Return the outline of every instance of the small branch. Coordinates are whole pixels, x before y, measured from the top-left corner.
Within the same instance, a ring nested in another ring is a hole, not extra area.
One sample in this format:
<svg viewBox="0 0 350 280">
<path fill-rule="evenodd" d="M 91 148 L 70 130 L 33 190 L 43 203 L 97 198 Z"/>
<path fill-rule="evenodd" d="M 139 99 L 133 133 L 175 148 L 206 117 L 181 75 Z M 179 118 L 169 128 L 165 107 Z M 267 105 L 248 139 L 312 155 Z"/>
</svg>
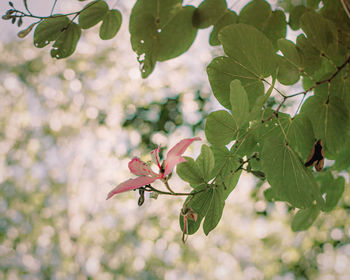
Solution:
<svg viewBox="0 0 350 280">
<path fill-rule="evenodd" d="M 166 178 L 163 182 L 168 190 L 172 193 L 175 193 L 170 187 Z"/>
<path fill-rule="evenodd" d="M 52 16 L 53 12 L 57 2 L 57 0 L 55 0 L 51 10 L 50 16 Z"/>
<path fill-rule="evenodd" d="M 322 81 L 317 81 L 313 86 L 306 90 L 302 92 L 296 93 L 285 97 L 287 98 L 285 99 L 290 98 L 303 94 L 304 95 L 309 92 L 316 88 L 318 86 L 322 84 L 331 82 L 338 74 L 350 61 L 350 55 L 345 62 L 341 65 L 340 66 L 336 66 L 337 70 L 327 79 L 321 80 Z"/>
<path fill-rule="evenodd" d="M 190 195 L 193 196 L 206 190 L 206 189 L 201 190 L 196 192 L 187 193 L 183 193 L 167 192 L 159 190 L 155 188 L 150 185 L 148 185 L 140 189 L 144 189 L 146 191 L 151 192 L 155 192 L 159 194 L 167 195 L 178 196 L 186 196 Z"/>
<path fill-rule="evenodd" d="M 277 91 L 283 98 L 286 98 L 287 96 L 277 88 L 274 86 L 273 89 Z M 272 84 L 265 79 L 263 79 L 261 80 L 265 82 L 269 85 L 272 86 Z"/>
</svg>

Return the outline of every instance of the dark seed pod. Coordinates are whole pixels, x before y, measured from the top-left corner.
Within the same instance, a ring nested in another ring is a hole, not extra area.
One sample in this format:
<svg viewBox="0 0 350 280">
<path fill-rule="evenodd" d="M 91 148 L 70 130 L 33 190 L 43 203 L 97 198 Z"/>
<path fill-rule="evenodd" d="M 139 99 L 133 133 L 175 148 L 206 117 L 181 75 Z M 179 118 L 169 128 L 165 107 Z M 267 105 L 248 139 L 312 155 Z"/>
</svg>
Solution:
<svg viewBox="0 0 350 280">
<path fill-rule="evenodd" d="M 20 17 L 17 23 L 18 27 L 21 27 L 23 23 L 22 17 Z"/>
<path fill-rule="evenodd" d="M 12 17 L 11 23 L 14 24 L 16 22 L 16 18 L 14 17 Z"/>
<path fill-rule="evenodd" d="M 142 206 L 145 200 L 144 191 L 143 189 L 139 189 L 139 194 L 140 196 L 138 200 L 138 206 Z"/>
</svg>

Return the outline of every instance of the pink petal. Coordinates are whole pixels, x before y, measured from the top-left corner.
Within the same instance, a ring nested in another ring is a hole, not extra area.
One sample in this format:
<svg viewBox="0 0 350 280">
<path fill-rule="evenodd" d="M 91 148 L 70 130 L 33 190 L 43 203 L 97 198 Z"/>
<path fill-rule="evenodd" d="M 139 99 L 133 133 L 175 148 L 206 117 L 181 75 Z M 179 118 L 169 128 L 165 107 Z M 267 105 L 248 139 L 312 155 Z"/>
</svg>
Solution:
<svg viewBox="0 0 350 280">
<path fill-rule="evenodd" d="M 164 162 L 164 176 L 165 176 L 171 173 L 174 167 L 181 162 L 185 161 L 185 160 L 182 156 L 182 155 L 188 147 L 193 141 L 201 140 L 201 138 L 197 137 L 193 137 L 195 138 L 190 138 L 182 140 L 178 143 L 167 153 L 167 157 L 165 161 Z"/>
<path fill-rule="evenodd" d="M 140 187 L 144 186 L 153 182 L 159 178 L 155 177 L 150 177 L 142 176 L 134 179 L 130 179 L 122 183 L 117 186 L 111 191 L 108 194 L 106 199 L 108 200 L 109 199 L 116 194 L 127 191 L 139 188 Z"/>
<path fill-rule="evenodd" d="M 129 162 L 128 166 L 131 172 L 132 173 L 139 176 L 149 176 L 156 177 L 157 175 L 157 174 L 153 172 L 151 168 L 144 162 L 139 159 L 140 158 L 135 157 Z"/>
<path fill-rule="evenodd" d="M 152 151 L 151 150 L 151 155 L 154 162 L 158 165 L 159 169 L 161 169 L 160 161 L 159 156 L 160 150 L 160 146 L 157 147 L 157 148 Z"/>
</svg>

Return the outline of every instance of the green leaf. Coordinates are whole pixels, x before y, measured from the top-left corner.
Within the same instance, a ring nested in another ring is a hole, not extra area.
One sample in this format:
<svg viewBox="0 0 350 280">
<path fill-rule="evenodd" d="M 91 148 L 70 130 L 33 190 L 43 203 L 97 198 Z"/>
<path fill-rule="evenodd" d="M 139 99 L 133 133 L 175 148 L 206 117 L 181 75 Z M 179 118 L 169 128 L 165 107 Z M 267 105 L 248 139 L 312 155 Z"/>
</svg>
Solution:
<svg viewBox="0 0 350 280">
<path fill-rule="evenodd" d="M 299 114 L 293 119 L 289 119 L 288 123 L 285 128 L 285 129 L 289 143 L 291 146 L 299 155 L 303 160 L 305 162 L 310 153 L 315 141 L 315 137 L 313 131 L 312 124 L 310 120 L 306 114 Z"/>
<path fill-rule="evenodd" d="M 261 157 L 263 169 L 269 183 L 277 196 L 288 202 L 293 206 L 299 208 L 308 208 L 316 200 L 320 207 L 323 207 L 324 203 L 316 182 L 312 175 L 310 170 L 306 169 L 300 159 L 291 147 L 286 142 L 283 135 L 280 138 L 279 136 L 271 137 L 265 140 Z"/>
<path fill-rule="evenodd" d="M 335 163 L 331 168 L 332 170 L 343 171 L 343 170 L 348 171 L 350 167 L 350 160 L 349 162 L 350 154 L 350 146 L 346 146 L 340 151 L 336 158 L 336 162 Z"/>
<path fill-rule="evenodd" d="M 300 50 L 303 58 L 303 65 L 305 72 L 309 74 L 310 75 L 321 68 L 322 64 L 322 58 L 320 54 L 320 51 L 313 46 L 312 45 L 310 41 L 306 38 L 304 34 L 300 34 L 297 38 L 296 44 L 298 49 Z"/>
<path fill-rule="evenodd" d="M 288 40 L 284 39 L 279 39 L 278 41 L 278 45 L 279 51 L 280 49 L 283 54 L 284 58 L 294 66 L 297 67 L 302 67 L 302 58 L 299 52 L 299 51 L 294 43 Z"/>
<path fill-rule="evenodd" d="M 178 56 L 187 51 L 192 44 L 196 36 L 197 30 L 192 24 L 192 18 L 195 8 L 191 6 L 182 7 L 182 0 L 138 0 L 134 6 L 131 13 L 129 29 L 130 31 L 132 48 L 137 53 L 139 62 L 141 67 L 141 75 L 145 79 L 153 70 L 157 61 L 164 61 Z"/>
<path fill-rule="evenodd" d="M 81 35 L 81 30 L 80 26 L 72 22 L 68 26 L 57 38 L 55 42 L 52 47 L 51 53 L 51 57 L 56 57 L 54 58 L 60 59 L 65 58 L 71 55 L 75 51 L 76 47 Z"/>
<path fill-rule="evenodd" d="M 248 24 L 253 26 L 265 34 L 267 38 L 271 40 L 272 43 L 275 48 L 277 47 L 277 39 L 286 37 L 286 27 L 287 25 L 284 12 L 280 11 L 281 10 L 272 11 L 270 5 L 266 1 L 262 0 L 255 0 L 248 3 L 241 11 L 239 15 L 239 22 L 242 23 Z"/>
<path fill-rule="evenodd" d="M 201 184 L 206 183 L 203 176 L 202 175 L 201 170 L 197 162 L 192 159 L 192 158 L 188 157 L 184 157 L 186 160 L 186 162 L 183 162 L 177 165 L 177 173 L 181 179 L 195 186 Z"/>
<path fill-rule="evenodd" d="M 280 83 L 284 85 L 292 85 L 296 83 L 300 78 L 299 70 L 284 57 L 277 55 L 278 67 L 278 73 L 277 78 Z"/>
<path fill-rule="evenodd" d="M 206 137 L 211 144 L 219 146 L 225 145 L 234 140 L 235 134 L 236 136 L 237 127 L 236 123 L 232 116 L 226 111 L 220 110 L 221 111 L 212 112 L 207 118 L 205 126 L 205 131 Z"/>
<path fill-rule="evenodd" d="M 336 154 L 346 146 L 348 142 L 348 133 L 350 125 L 349 111 L 342 101 L 337 97 L 331 95 L 328 100 L 320 96 L 313 96 L 307 99 L 302 107 L 301 112 L 305 113 L 310 119 L 312 123 L 314 132 L 317 139 L 322 139 L 324 147 L 334 154 Z"/>
<path fill-rule="evenodd" d="M 209 180 L 213 178 L 212 173 L 215 163 L 214 155 L 211 149 L 206 145 L 202 145 L 200 154 L 196 160 L 196 164 L 197 163 L 202 176 L 201 177 L 205 179 L 205 182 L 209 182 Z"/>
<path fill-rule="evenodd" d="M 192 193 L 200 191 L 203 191 L 193 196 L 188 196 L 185 202 L 183 203 L 188 207 L 193 209 L 198 215 L 197 221 L 188 220 L 188 234 L 191 235 L 195 233 L 199 228 L 202 220 L 205 216 L 207 212 L 210 205 L 210 203 L 212 199 L 213 192 L 206 184 L 202 184 L 204 185 L 199 186 L 192 191 L 191 193 Z M 179 221 L 182 232 L 184 228 L 184 224 L 183 217 L 180 213 Z M 190 203 L 188 201 L 191 199 Z"/>
<path fill-rule="evenodd" d="M 78 20 L 79 24 L 82 29 L 87 29 L 95 25 L 100 22 L 104 18 L 107 13 L 109 9 L 107 4 L 106 2 L 101 0 L 97 0 L 89 3 L 85 6 L 83 10 L 80 14 Z"/>
<path fill-rule="evenodd" d="M 343 177 L 339 177 L 335 179 L 330 171 L 328 171 L 320 174 L 316 179 L 320 182 L 322 195 L 323 194 L 325 194 L 325 211 L 328 212 L 332 211 L 336 206 L 341 197 L 344 192 L 345 180 Z"/>
<path fill-rule="evenodd" d="M 313 46 L 321 51 L 326 54 L 332 55 L 336 52 L 338 39 L 336 26 L 329 20 L 326 19 L 320 15 L 315 12 L 311 11 L 303 14 L 300 20 L 301 22 L 301 26 L 307 37 L 310 41 Z"/>
<path fill-rule="evenodd" d="M 122 21 L 122 15 L 119 10 L 117 10 L 113 9 L 113 10 L 108 11 L 103 20 L 102 24 L 100 28 L 99 35 L 102 40 L 108 40 L 113 38 L 118 32 L 120 28 Z"/>
<path fill-rule="evenodd" d="M 216 23 L 220 17 L 224 15 L 225 11 L 227 8 L 226 0 L 205 0 L 201 2 L 201 3 L 195 11 L 193 17 L 193 25 L 197 28 L 206 28 Z"/>
<path fill-rule="evenodd" d="M 237 184 L 242 170 L 235 172 L 240 165 L 239 161 L 239 157 L 228 150 L 225 146 L 221 147 L 216 147 L 212 146 L 211 149 L 213 150 L 215 161 L 215 165 L 213 174 L 218 177 L 216 181 L 218 185 L 222 186 L 224 190 L 224 198 L 226 199 L 233 190 Z"/>
<path fill-rule="evenodd" d="M 36 28 L 34 34 L 34 45 L 39 48 L 42 48 L 46 46 L 51 42 L 56 40 L 59 35 L 63 32 L 68 25 L 69 25 L 70 21 L 68 17 L 63 15 L 56 15 L 52 18 L 49 18 L 42 21 Z"/>
<path fill-rule="evenodd" d="M 228 109 L 231 109 L 230 96 L 230 84 L 232 80 L 238 79 L 241 83 L 245 90 L 247 94 L 250 106 L 251 107 L 255 104 L 257 97 L 264 95 L 264 86 L 261 80 L 254 74 L 238 63 L 234 59 L 227 57 L 217 57 L 211 62 L 207 68 L 207 72 L 209 80 L 213 93 L 216 98 L 220 103 L 222 105 Z"/>
<path fill-rule="evenodd" d="M 264 23 L 261 29 L 260 29 L 272 43 L 275 49 L 277 49 L 277 43 L 278 39 L 287 37 L 286 36 L 287 30 L 287 24 L 286 20 L 285 13 L 280 10 L 275 10 L 277 11 L 273 11 Z"/>
<path fill-rule="evenodd" d="M 243 24 L 235 24 L 223 28 L 219 35 L 219 39 L 222 43 L 225 54 L 234 59 L 239 64 L 251 72 L 258 78 L 267 77 L 274 73 L 276 68 L 276 60 L 273 46 L 270 41 L 265 35 L 255 28 L 249 25 Z"/>
<path fill-rule="evenodd" d="M 311 207 L 306 209 L 302 209 L 297 212 L 293 218 L 291 227 L 293 231 L 301 231 L 306 230 L 311 226 L 318 216 L 320 212 L 319 208 L 317 206 L 313 206 Z"/>
<path fill-rule="evenodd" d="M 230 99 L 232 115 L 236 122 L 238 128 L 242 127 L 243 124 L 248 120 L 249 106 L 249 102 L 248 97 L 245 90 L 240 81 L 236 79 L 237 80 L 233 80 L 230 84 Z"/>
<path fill-rule="evenodd" d="M 205 234 L 208 235 L 210 231 L 214 229 L 220 221 L 225 203 L 224 193 L 223 192 L 223 188 L 221 187 L 215 187 L 217 188 L 213 188 L 210 190 L 212 193 L 211 198 L 209 203 L 209 207 L 207 211 L 203 225 L 203 229 Z"/>
<path fill-rule="evenodd" d="M 209 42 L 211 46 L 215 46 L 220 45 L 220 42 L 218 38 L 218 35 L 222 28 L 226 27 L 225 26 L 237 23 L 238 19 L 238 18 L 237 14 L 233 11 L 227 9 L 226 11 L 225 9 L 225 14 L 216 22 L 212 31 L 209 38 Z"/>
<path fill-rule="evenodd" d="M 308 11 L 309 11 L 309 9 L 302 5 L 300 5 L 293 8 L 290 13 L 289 19 L 289 23 L 288 23 L 292 30 L 297 30 L 301 28 L 300 23 L 300 19 L 303 14 Z"/>
<path fill-rule="evenodd" d="M 250 1 L 247 5 L 243 7 L 239 15 L 239 22 L 252 25 L 253 26 L 257 28 L 259 28 L 269 16 L 271 14 L 271 10 L 270 6 L 266 1 L 262 0 L 253 0 L 255 1 Z"/>
</svg>

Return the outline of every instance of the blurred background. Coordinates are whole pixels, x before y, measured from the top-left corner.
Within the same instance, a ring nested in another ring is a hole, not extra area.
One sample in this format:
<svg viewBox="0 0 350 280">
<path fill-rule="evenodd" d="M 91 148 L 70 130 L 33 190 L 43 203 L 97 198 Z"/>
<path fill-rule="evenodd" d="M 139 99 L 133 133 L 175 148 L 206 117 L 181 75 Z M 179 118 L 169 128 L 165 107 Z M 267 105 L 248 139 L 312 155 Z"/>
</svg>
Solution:
<svg viewBox="0 0 350 280">
<path fill-rule="evenodd" d="M 236 188 L 227 201 L 223 216 L 217 228 L 206 237 L 201 229 L 182 245 L 178 217 L 184 198 L 159 196 L 157 200 L 148 198 L 143 206 L 137 207 L 137 192 L 123 193 L 106 202 L 106 195 L 116 184 L 130 177 L 127 164 L 131 157 L 138 156 L 146 161 L 151 159 L 149 152 L 159 144 L 165 150 L 185 137 L 200 136 L 203 141 L 193 143 L 185 154 L 197 157 L 201 145 L 205 142 L 203 121 L 207 114 L 219 106 L 212 96 L 206 74 L 206 65 L 223 50 L 211 47 L 207 43 L 210 30 L 201 30 L 190 50 L 178 58 L 158 64 L 148 79 L 141 80 L 137 61 L 129 43 L 128 20 L 134 1 L 107 1 L 110 7 L 120 9 L 123 14 L 122 28 L 114 39 L 105 42 L 98 38 L 98 26 L 83 33 L 75 53 L 67 59 L 55 60 L 49 56 L 49 47 L 38 49 L 33 46 L 32 34 L 22 40 L 15 37 L 19 29 L 8 22 L 0 21 L 0 241 L 0 279 L 269 279 L 279 280 L 306 279 L 350 279 L 350 195 L 348 186 L 338 207 L 329 215 L 322 214 L 307 232 L 293 233 L 290 228 L 291 210 L 283 203 L 272 204 L 265 201 L 262 193 L 268 186 L 247 174 L 243 174 Z M 27 1 L 34 14 L 49 15 L 53 1 Z M 58 0 L 56 11 L 69 12 L 81 9 L 85 4 L 78 1 Z M 174 173 L 170 186 L 179 191 L 190 189 Z M 238 11 L 247 1 L 229 1 L 228 6 Z M 0 9 L 2 16 L 9 7 L 7 1 L 1 1 Z M 22 8 L 22 1 L 14 0 L 16 8 Z M 24 19 L 24 27 L 30 24 L 30 20 Z M 200 1 L 186 1 L 195 5 Z M 269 1 L 276 7 L 278 1 Z"/>
</svg>

